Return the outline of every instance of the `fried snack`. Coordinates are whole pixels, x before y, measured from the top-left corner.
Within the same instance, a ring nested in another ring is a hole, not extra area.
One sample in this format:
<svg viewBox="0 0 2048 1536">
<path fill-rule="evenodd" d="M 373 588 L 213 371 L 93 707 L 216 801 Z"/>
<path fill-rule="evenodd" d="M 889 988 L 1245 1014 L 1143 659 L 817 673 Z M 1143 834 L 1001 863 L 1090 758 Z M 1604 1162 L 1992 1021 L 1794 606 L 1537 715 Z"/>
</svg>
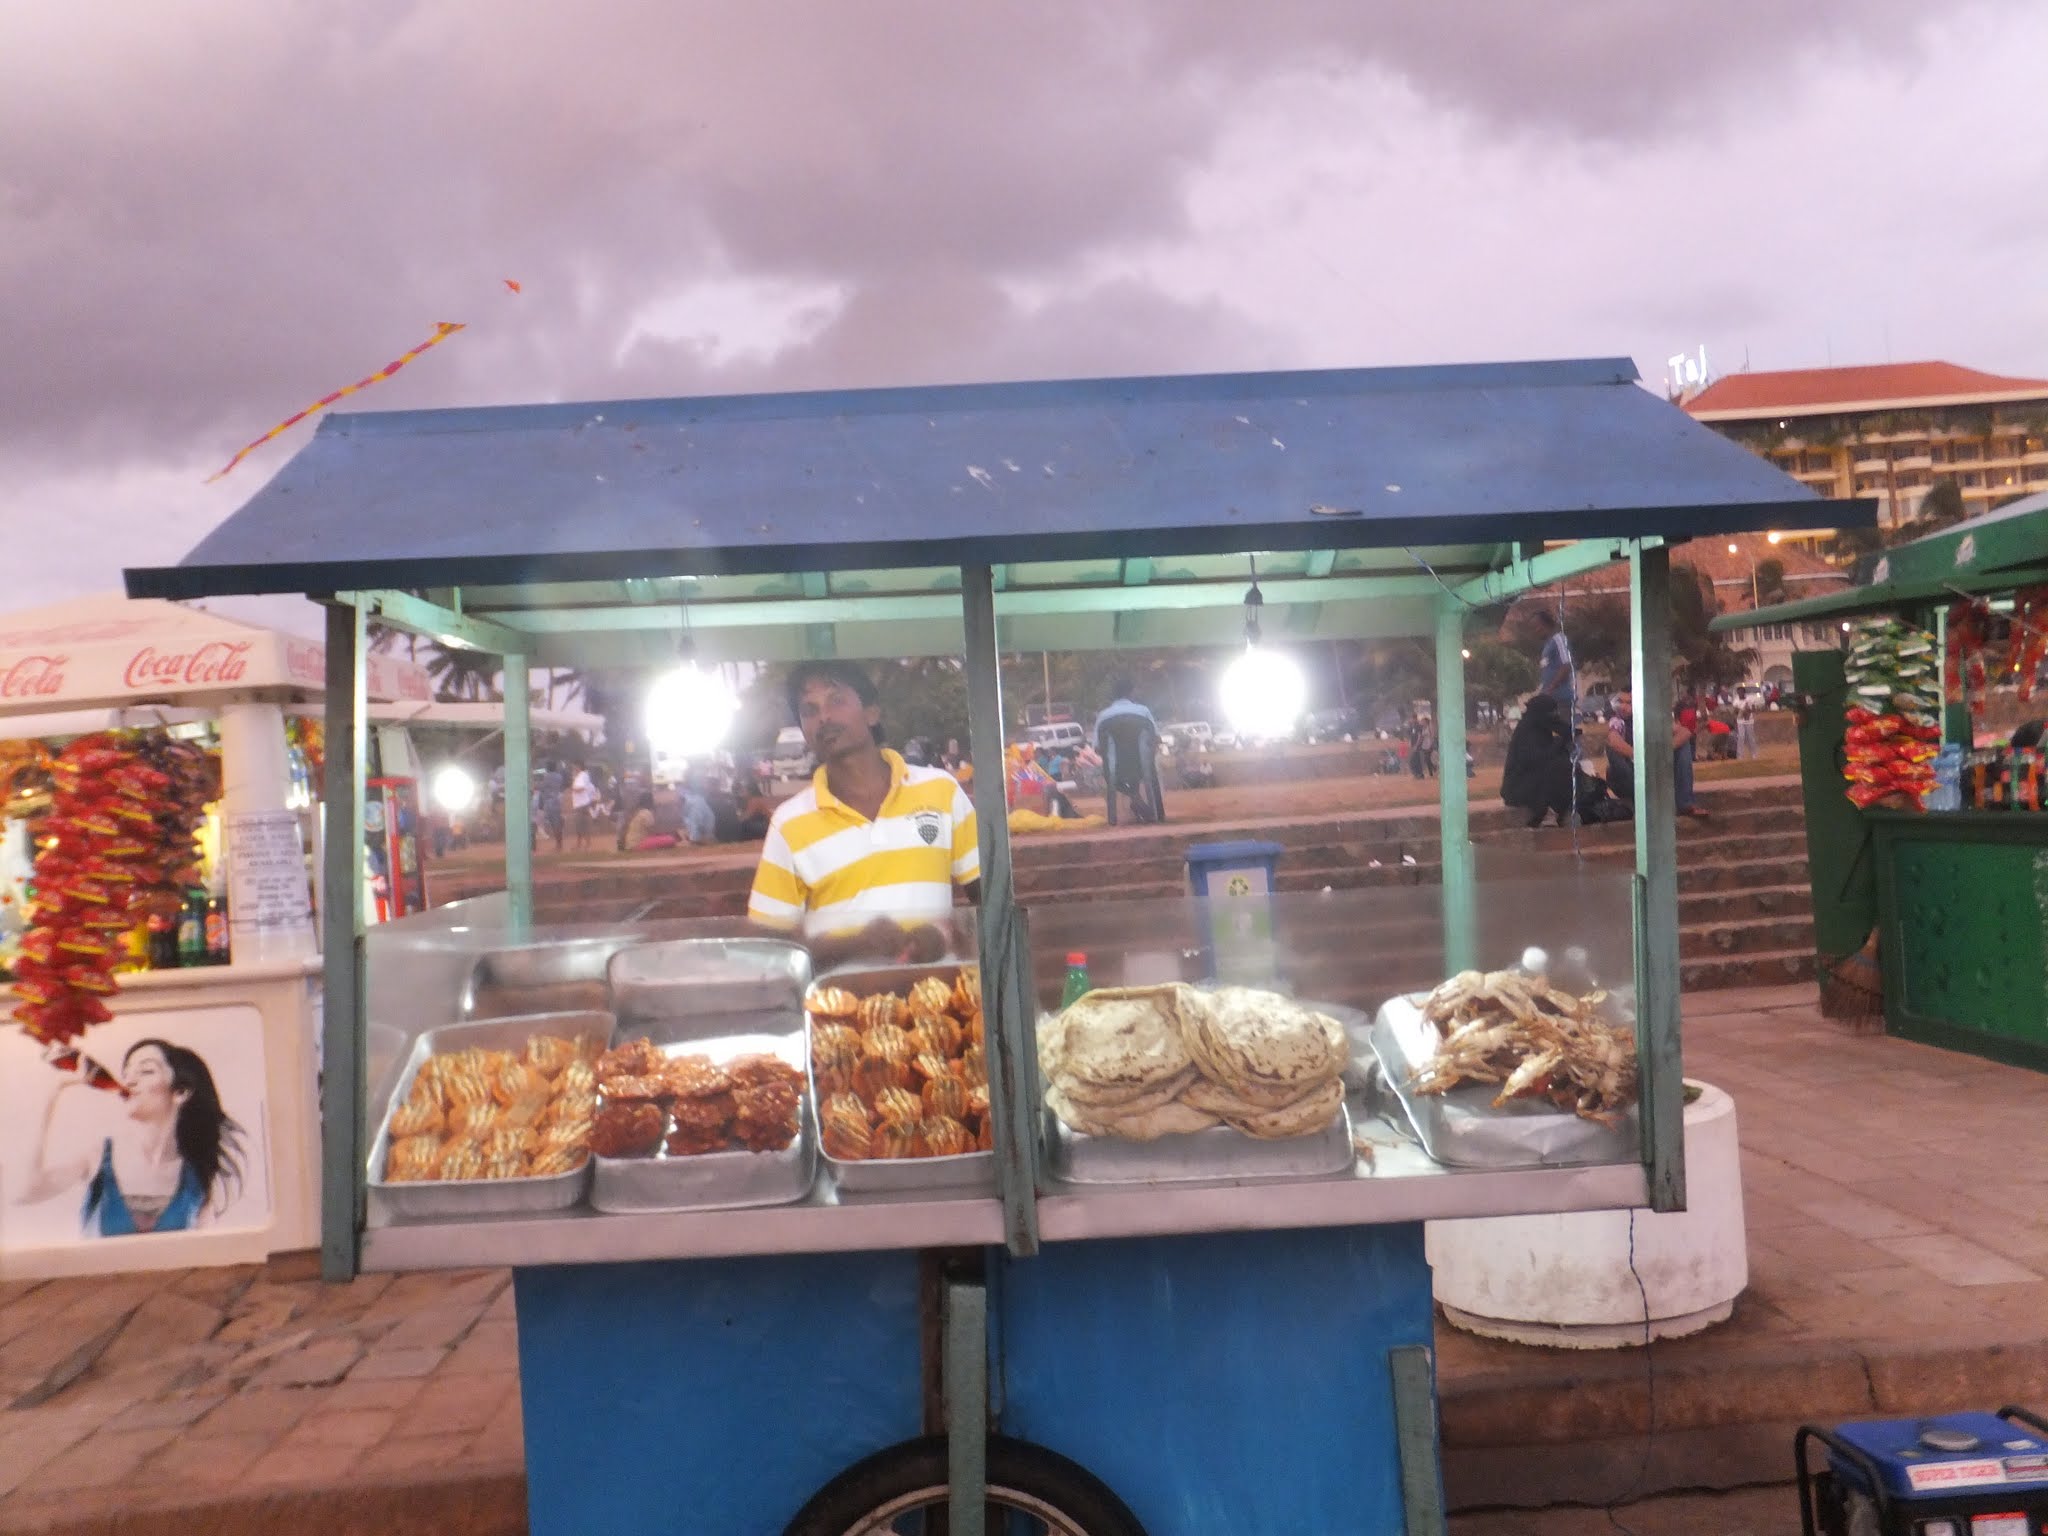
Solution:
<svg viewBox="0 0 2048 1536">
<path fill-rule="evenodd" d="M 827 1025 L 814 1030 L 811 1049 L 812 1070 L 821 1099 L 853 1088 L 855 1071 L 860 1059 L 860 1035 L 846 1026 Z"/>
<path fill-rule="evenodd" d="M 587 1146 L 591 1125 L 588 1119 L 552 1124 L 539 1132 L 539 1153 L 561 1148 L 581 1149 Z"/>
<path fill-rule="evenodd" d="M 871 1148 L 870 1157 L 880 1160 L 893 1160 L 913 1158 L 921 1155 L 921 1146 L 916 1123 L 907 1124 L 885 1123 L 873 1130 L 870 1139 Z"/>
<path fill-rule="evenodd" d="M 648 1038 L 642 1037 L 603 1052 L 596 1060 L 595 1069 L 597 1078 L 659 1075 L 666 1063 L 658 1047 Z"/>
<path fill-rule="evenodd" d="M 747 1150 L 757 1152 L 779 1150 L 788 1146 L 797 1136 L 800 1124 L 800 1094 L 794 1083 L 779 1079 L 736 1089 L 733 1095 L 735 1106 L 732 1134 Z"/>
<path fill-rule="evenodd" d="M 483 1068 L 466 1066 L 461 1068 L 442 1072 L 437 1079 L 444 1097 L 450 1106 L 479 1106 L 491 1104 L 495 1098 L 490 1080 Z"/>
<path fill-rule="evenodd" d="M 494 1130 L 484 1141 L 484 1151 L 488 1160 L 510 1156 L 527 1157 L 534 1153 L 540 1146 L 540 1136 L 529 1127 L 507 1127 Z"/>
<path fill-rule="evenodd" d="M 484 1103 L 459 1104 L 450 1109 L 445 1120 L 444 1129 L 447 1136 L 480 1139 L 494 1127 L 498 1112 L 496 1104 Z"/>
<path fill-rule="evenodd" d="M 668 1092 L 679 1098 L 694 1098 L 720 1096 L 728 1092 L 734 1081 L 728 1070 L 703 1054 L 689 1054 L 667 1060 L 662 1076 Z"/>
<path fill-rule="evenodd" d="M 985 1086 L 988 1081 L 985 1050 L 981 1044 L 977 1043 L 966 1046 L 959 1059 L 959 1076 L 971 1086 Z"/>
<path fill-rule="evenodd" d="M 811 1045 L 814 1057 L 822 1050 L 836 1054 L 849 1051 L 857 1056 L 861 1043 L 860 1031 L 851 1025 L 833 1021 L 819 1020 L 813 1022 L 811 1030 Z"/>
<path fill-rule="evenodd" d="M 778 1082 L 787 1084 L 794 1088 L 800 1088 L 804 1077 L 800 1070 L 778 1056 L 768 1053 L 754 1053 L 738 1057 L 727 1063 L 726 1070 L 736 1086 L 749 1087 Z"/>
<path fill-rule="evenodd" d="M 565 1067 L 556 1080 L 556 1092 L 564 1094 L 596 1093 L 597 1074 L 592 1060 L 580 1056 Z"/>
<path fill-rule="evenodd" d="M 907 1017 L 907 1009 L 903 998 L 893 993 L 879 993 L 861 1000 L 855 1019 L 865 1033 L 881 1025 L 901 1025 Z"/>
<path fill-rule="evenodd" d="M 399 1181 L 430 1179 L 440 1158 L 441 1147 L 437 1137 L 427 1134 L 417 1134 L 392 1141 L 388 1146 L 385 1173 L 386 1180 Z"/>
<path fill-rule="evenodd" d="M 958 1076 L 955 1063 L 936 1053 L 924 1053 L 915 1057 L 912 1066 L 919 1079 L 924 1081 Z"/>
<path fill-rule="evenodd" d="M 873 1057 L 863 1057 L 857 1064 L 853 1072 L 852 1090 L 865 1101 L 872 1103 L 885 1088 L 910 1088 L 915 1080 L 912 1070 L 907 1062 L 897 1063 Z"/>
<path fill-rule="evenodd" d="M 547 1079 L 553 1080 L 578 1057 L 575 1041 L 559 1036 L 535 1035 L 527 1041 L 523 1057 L 524 1063 Z"/>
<path fill-rule="evenodd" d="M 872 1154 L 871 1130 L 865 1109 L 849 1094 L 835 1095 L 821 1115 L 821 1142 L 828 1156 L 841 1161 L 865 1160 Z"/>
<path fill-rule="evenodd" d="M 616 1075 L 600 1077 L 598 1088 L 603 1099 L 608 1103 L 653 1102 L 670 1096 L 672 1091 L 666 1074 L 647 1075 Z"/>
<path fill-rule="evenodd" d="M 500 1128 L 538 1125 L 545 1113 L 549 1102 L 543 1095 L 518 1100 L 497 1109 L 494 1124 Z"/>
<path fill-rule="evenodd" d="M 668 1155 L 678 1157 L 699 1156 L 729 1150 L 730 1139 L 722 1127 L 708 1130 L 694 1126 L 678 1126 L 665 1140 L 664 1147 Z"/>
<path fill-rule="evenodd" d="M 410 1096 L 404 1104 L 392 1114 L 390 1122 L 390 1135 L 394 1140 L 415 1137 L 438 1137 L 446 1118 L 437 1099 L 420 1100 Z"/>
<path fill-rule="evenodd" d="M 892 1086 L 884 1089 L 873 1098 L 872 1105 L 875 1113 L 882 1122 L 915 1126 L 924 1116 L 923 1103 L 919 1095 L 903 1087 Z"/>
<path fill-rule="evenodd" d="M 882 1022 L 870 1026 L 862 1036 L 863 1055 L 892 1062 L 907 1063 L 916 1052 L 908 1032 L 892 1023 Z"/>
<path fill-rule="evenodd" d="M 958 1120 L 944 1116 L 935 1116 L 923 1120 L 918 1129 L 918 1141 L 923 1156 L 954 1156 L 972 1150 L 974 1138 Z"/>
<path fill-rule="evenodd" d="M 735 1098 L 732 1092 L 721 1092 L 689 1099 L 677 1100 L 673 1107 L 672 1116 L 678 1130 L 686 1129 L 697 1135 L 715 1136 L 722 1141 L 726 1138 L 727 1129 L 735 1113 Z"/>
<path fill-rule="evenodd" d="M 993 1151 L 992 1118 L 985 1114 L 975 1121 L 975 1149 L 979 1151 Z"/>
<path fill-rule="evenodd" d="M 561 1093 L 550 1103 L 542 1118 L 542 1126 L 549 1127 L 576 1123 L 587 1124 L 596 1114 L 598 1102 L 594 1092 Z"/>
<path fill-rule="evenodd" d="M 806 1001 L 806 1009 L 814 1019 L 849 1020 L 856 1017 L 861 1007 L 861 1000 L 847 990 L 837 987 L 814 988 Z"/>
<path fill-rule="evenodd" d="M 471 1071 L 484 1073 L 490 1065 L 489 1058 L 491 1054 L 480 1047 L 471 1047 L 431 1057 L 422 1067 L 420 1076 L 437 1083 L 452 1075 Z"/>
<path fill-rule="evenodd" d="M 1518 1100 L 1546 1098 L 1556 1107 L 1612 1128 L 1618 1125 L 1637 1094 L 1637 1064 L 1633 1031 L 1608 1021 L 1600 1009 L 1608 994 L 1597 990 L 1579 998 L 1548 983 L 1547 977 L 1508 970 L 1489 973 L 1463 972 L 1440 985 L 1422 1002 L 1421 1011 L 1443 1036 L 1434 1054 L 1410 1072 L 1417 1093 L 1437 1095 L 1464 1084 L 1502 1085 L 1492 1102 L 1496 1109 Z"/>
<path fill-rule="evenodd" d="M 448 1143 L 443 1148 L 435 1169 L 434 1177 L 441 1181 L 465 1181 L 484 1178 L 485 1159 L 481 1147 L 474 1141 L 462 1139 Z"/>
<path fill-rule="evenodd" d="M 926 977 L 914 984 L 907 999 L 911 1012 L 916 1015 L 943 1014 L 951 1005 L 953 994 L 952 984 L 938 977 Z"/>
<path fill-rule="evenodd" d="M 589 1154 L 581 1144 L 544 1146 L 528 1163 L 528 1175 L 536 1177 L 555 1176 L 572 1172 L 583 1165 Z"/>
<path fill-rule="evenodd" d="M 978 965 L 968 965 L 961 968 L 952 987 L 951 1000 L 951 1011 L 964 1022 L 972 1016 L 978 1017 L 981 1010 L 981 980 Z"/>
<path fill-rule="evenodd" d="M 598 1111 L 592 1122 L 589 1143 L 591 1150 L 601 1157 L 635 1157 L 649 1155 L 660 1142 L 667 1121 L 659 1105 L 642 1101 L 607 1104 Z"/>
<path fill-rule="evenodd" d="M 960 1023 L 944 1013 L 915 1015 L 909 1032 L 915 1053 L 932 1054 L 944 1058 L 956 1057 L 966 1044 L 966 1031 Z"/>
<path fill-rule="evenodd" d="M 480 1177 L 493 1180 L 525 1177 L 527 1170 L 527 1159 L 524 1154 L 514 1153 L 485 1156 Z"/>
<path fill-rule="evenodd" d="M 923 1084 L 921 1098 L 926 1115 L 941 1115 L 956 1119 L 963 1119 L 967 1113 L 970 1090 L 966 1084 L 955 1076 L 933 1077 Z"/>
<path fill-rule="evenodd" d="M 969 1087 L 966 1106 L 969 1114 L 984 1117 L 990 1113 L 990 1093 L 987 1082 Z"/>
</svg>

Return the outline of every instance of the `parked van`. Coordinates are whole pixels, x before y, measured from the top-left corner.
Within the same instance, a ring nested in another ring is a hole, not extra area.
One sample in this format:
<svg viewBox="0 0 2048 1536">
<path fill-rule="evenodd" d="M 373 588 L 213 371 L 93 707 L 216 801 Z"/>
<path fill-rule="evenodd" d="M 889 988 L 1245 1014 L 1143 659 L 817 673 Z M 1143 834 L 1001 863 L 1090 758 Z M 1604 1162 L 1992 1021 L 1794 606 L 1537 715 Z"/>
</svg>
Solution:
<svg viewBox="0 0 2048 1536">
<path fill-rule="evenodd" d="M 777 778 L 802 778 L 811 775 L 815 765 L 807 746 L 801 727 L 784 727 L 778 734 L 770 755 L 770 771 Z"/>
<path fill-rule="evenodd" d="M 1077 722 L 1062 722 L 1054 724 L 1035 725 L 1027 728 L 1023 739 L 1040 750 L 1053 749 L 1065 752 L 1076 749 L 1087 741 L 1087 731 Z"/>
</svg>

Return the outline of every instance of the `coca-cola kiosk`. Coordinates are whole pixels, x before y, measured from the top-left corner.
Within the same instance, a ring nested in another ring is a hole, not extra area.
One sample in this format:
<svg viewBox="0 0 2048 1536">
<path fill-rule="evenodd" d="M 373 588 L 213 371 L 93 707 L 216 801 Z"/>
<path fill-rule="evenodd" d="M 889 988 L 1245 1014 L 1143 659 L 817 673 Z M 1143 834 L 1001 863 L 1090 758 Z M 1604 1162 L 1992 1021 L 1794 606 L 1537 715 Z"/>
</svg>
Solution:
<svg viewBox="0 0 2048 1536">
<path fill-rule="evenodd" d="M 12 1018 L 18 1000 L 6 975 L 0 975 L 0 1231 L 0 1280 L 156 1268 L 259 1262 L 273 1255 L 319 1244 L 317 1043 L 321 988 L 308 856 L 319 836 L 319 804 L 305 805 L 305 774 L 295 777 L 285 731 L 285 711 L 319 706 L 326 678 L 322 643 L 169 602 L 104 596 L 0 618 L 0 744 L 40 742 L 51 747 L 101 729 L 160 726 L 203 737 L 221 753 L 223 789 L 206 834 L 218 851 L 217 878 L 197 899 L 226 900 L 228 963 L 118 972 L 109 1021 L 93 1025 L 65 1051 L 45 1052 Z M 156 1054 L 189 1076 L 204 1071 L 221 1106 L 222 1175 L 208 1192 L 205 1218 L 141 1230 L 106 1230 L 65 1178 L 122 1138 L 146 1133 L 121 1085 Z M 392 897 L 406 913 L 426 905 L 415 784 L 388 789 Z M 23 924 L 23 871 L 34 854 L 22 819 L 8 823 L 6 794 L 0 792 L 0 963 Z M 383 705 L 432 698 L 425 671 L 398 657 L 373 657 L 369 695 Z"/>
<path fill-rule="evenodd" d="M 371 889 L 376 921 L 390 921 L 425 910 L 428 905 L 418 784 L 413 778 L 377 777 L 366 781 L 365 827 L 371 868 L 376 876 Z"/>
</svg>

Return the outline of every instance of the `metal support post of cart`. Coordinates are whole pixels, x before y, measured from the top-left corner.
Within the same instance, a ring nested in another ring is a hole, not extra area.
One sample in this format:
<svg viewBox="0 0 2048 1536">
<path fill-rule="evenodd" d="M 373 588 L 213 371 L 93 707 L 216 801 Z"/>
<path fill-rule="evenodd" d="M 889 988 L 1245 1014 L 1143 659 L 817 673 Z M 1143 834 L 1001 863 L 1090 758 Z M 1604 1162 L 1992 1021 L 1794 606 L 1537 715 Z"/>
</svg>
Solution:
<svg viewBox="0 0 2048 1536">
<path fill-rule="evenodd" d="M 1640 389 L 1625 359 L 1541 364 L 1054 383 L 711 400 L 328 418 L 306 448 L 180 566 L 128 573 L 132 592 L 178 597 L 258 590 L 349 594 L 330 609 L 325 1270 L 512 1267 L 533 1532 L 783 1531 L 1049 1529 L 1073 1536 L 1340 1531 L 1427 1536 L 1443 1531 L 1425 1220 L 1681 1203 L 1675 909 L 1668 844 L 1644 842 L 1636 875 L 1577 865 L 1481 880 L 1470 849 L 1461 632 L 1467 609 L 1629 557 L 1639 616 L 1635 653 L 1646 721 L 1668 706 L 1664 539 L 1818 521 L 1813 494 Z M 815 967 L 825 949 L 719 918 L 553 929 L 534 911 L 527 666 L 629 667 L 672 656 L 681 607 L 704 662 L 949 657 L 968 686 L 981 909 L 901 930 L 903 951 Z M 1263 852 L 1259 972 L 1249 985 L 1204 963 L 1199 900 L 1128 901 L 1106 893 L 1130 843 L 1104 833 L 1078 865 L 1103 887 L 1020 899 L 1010 853 L 999 654 L 1128 646 L 1230 646 L 1273 676 L 1292 642 L 1408 637 L 1437 645 L 1443 899 L 1373 873 L 1303 891 Z M 365 616 L 506 656 L 507 897 L 487 920 L 453 908 L 361 928 L 362 632 Z M 1440 1033 L 1413 1033 L 1432 997 L 1468 983 L 1510 985 L 1530 951 L 1580 955 L 1635 1000 L 1641 1097 L 1503 1119 L 1491 1085 L 1413 1096 Z M 1643 822 L 1668 822 L 1671 763 L 1641 753 Z M 1093 991 L 1066 1005 L 1060 956 L 1086 949 Z M 1247 579 L 1279 618 L 1260 634 L 1241 617 Z M 1531 456 L 1529 442 L 1598 446 Z"/>
</svg>

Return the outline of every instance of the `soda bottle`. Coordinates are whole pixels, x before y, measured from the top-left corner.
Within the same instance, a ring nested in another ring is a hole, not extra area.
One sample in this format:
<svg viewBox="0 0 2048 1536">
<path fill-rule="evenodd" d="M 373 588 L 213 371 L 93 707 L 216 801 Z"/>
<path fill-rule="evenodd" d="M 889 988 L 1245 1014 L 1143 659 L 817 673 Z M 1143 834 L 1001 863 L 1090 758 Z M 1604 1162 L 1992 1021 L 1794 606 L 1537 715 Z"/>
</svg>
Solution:
<svg viewBox="0 0 2048 1536">
<path fill-rule="evenodd" d="M 1088 957 L 1084 952 L 1070 952 L 1065 956 L 1067 969 L 1063 990 L 1061 1008 L 1068 1007 L 1092 989 L 1087 969 Z"/>
<path fill-rule="evenodd" d="M 207 964 L 206 929 L 207 895 L 203 888 L 188 889 L 178 920 L 177 937 L 178 964 L 182 967 L 197 967 Z"/>
<path fill-rule="evenodd" d="M 209 965 L 227 965 L 230 960 L 230 938 L 228 898 L 222 894 L 208 898 L 204 923 L 205 963 Z"/>
</svg>

